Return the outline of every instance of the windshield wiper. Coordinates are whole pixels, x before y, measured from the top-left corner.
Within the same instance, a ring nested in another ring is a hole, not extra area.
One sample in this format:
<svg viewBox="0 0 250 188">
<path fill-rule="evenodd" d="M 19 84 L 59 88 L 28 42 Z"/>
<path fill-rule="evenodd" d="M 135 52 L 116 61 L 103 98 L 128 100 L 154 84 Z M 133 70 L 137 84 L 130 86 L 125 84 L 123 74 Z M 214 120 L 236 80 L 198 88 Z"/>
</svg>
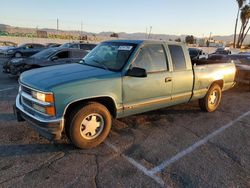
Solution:
<svg viewBox="0 0 250 188">
<path fill-rule="evenodd" d="M 83 59 L 79 62 L 77 63 L 90 66 L 92 66 L 96 67 L 101 68 L 101 67 L 103 68 L 106 70 L 111 70 L 109 68 L 102 63 L 96 60 L 91 60 L 94 61 L 96 64 L 96 66 L 92 65 L 94 64 L 85 63 L 87 62 Z M 101 66 L 102 67 L 98 66 L 101 65 Z"/>
</svg>

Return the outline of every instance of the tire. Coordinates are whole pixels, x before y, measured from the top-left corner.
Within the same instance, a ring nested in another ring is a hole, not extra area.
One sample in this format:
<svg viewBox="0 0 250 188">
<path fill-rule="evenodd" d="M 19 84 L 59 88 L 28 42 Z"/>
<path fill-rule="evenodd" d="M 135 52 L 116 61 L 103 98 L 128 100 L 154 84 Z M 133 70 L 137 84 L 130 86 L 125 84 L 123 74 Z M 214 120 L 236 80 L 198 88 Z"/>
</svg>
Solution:
<svg viewBox="0 0 250 188">
<path fill-rule="evenodd" d="M 210 88 L 207 93 L 205 97 L 199 100 L 199 105 L 202 111 L 207 112 L 214 112 L 219 106 L 221 102 L 222 91 L 220 86 L 218 84 L 214 83 Z"/>
<path fill-rule="evenodd" d="M 71 116 L 69 124 L 70 125 L 66 130 L 66 135 L 69 136 L 70 141 L 77 147 L 83 149 L 87 149 L 92 148 L 97 146 L 105 140 L 109 133 L 111 128 L 112 120 L 110 113 L 106 107 L 101 104 L 97 103 L 87 103 L 86 105 L 72 113 Z"/>
<path fill-rule="evenodd" d="M 22 53 L 18 52 L 17 51 L 14 55 L 15 58 L 21 58 L 22 57 Z"/>
</svg>

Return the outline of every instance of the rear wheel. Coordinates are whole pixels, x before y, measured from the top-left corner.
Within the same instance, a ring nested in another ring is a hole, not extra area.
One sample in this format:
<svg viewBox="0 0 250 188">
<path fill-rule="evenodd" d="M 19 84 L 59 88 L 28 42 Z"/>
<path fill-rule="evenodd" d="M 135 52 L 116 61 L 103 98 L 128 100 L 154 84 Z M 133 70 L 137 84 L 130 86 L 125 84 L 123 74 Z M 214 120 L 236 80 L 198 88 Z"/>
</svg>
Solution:
<svg viewBox="0 0 250 188">
<path fill-rule="evenodd" d="M 72 117 L 70 121 L 70 125 L 66 131 L 68 131 L 67 136 L 68 134 L 69 138 L 74 145 L 79 148 L 83 149 L 92 148 L 98 145 L 104 141 L 108 135 L 110 131 L 112 122 L 112 119 L 110 113 L 106 107 L 101 104 L 97 103 L 89 103 L 83 107 L 79 110 L 73 113 L 71 117 Z"/>
<path fill-rule="evenodd" d="M 213 112 L 219 107 L 221 100 L 222 93 L 221 88 L 218 84 L 217 85 L 216 83 L 212 85 L 208 91 L 205 97 L 199 100 L 199 105 L 201 109 L 202 110 L 206 112 Z"/>
<path fill-rule="evenodd" d="M 22 56 L 22 53 L 18 52 L 17 51 L 14 55 L 14 57 L 19 58 L 23 57 Z"/>
</svg>

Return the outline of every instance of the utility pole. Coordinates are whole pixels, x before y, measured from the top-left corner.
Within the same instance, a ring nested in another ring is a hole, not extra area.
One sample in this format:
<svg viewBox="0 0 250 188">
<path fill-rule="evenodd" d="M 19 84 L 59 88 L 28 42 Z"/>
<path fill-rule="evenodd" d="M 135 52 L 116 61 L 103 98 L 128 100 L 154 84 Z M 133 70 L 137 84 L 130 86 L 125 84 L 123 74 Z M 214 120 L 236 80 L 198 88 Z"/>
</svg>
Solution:
<svg viewBox="0 0 250 188">
<path fill-rule="evenodd" d="M 148 29 L 147 27 L 146 29 L 146 33 L 145 38 L 147 38 L 147 37 L 148 33 L 147 35 Z"/>
<path fill-rule="evenodd" d="M 57 32 L 59 29 L 59 19 L 57 17 Z"/>
<path fill-rule="evenodd" d="M 80 36 L 82 36 L 83 28 L 83 20 L 81 20 L 81 27 Z"/>
<path fill-rule="evenodd" d="M 151 34 L 152 28 L 152 26 L 150 26 L 150 30 L 148 35 L 148 39 L 149 39 Z"/>
<path fill-rule="evenodd" d="M 212 34 L 212 32 L 210 32 L 209 40 L 211 40 Z"/>
</svg>

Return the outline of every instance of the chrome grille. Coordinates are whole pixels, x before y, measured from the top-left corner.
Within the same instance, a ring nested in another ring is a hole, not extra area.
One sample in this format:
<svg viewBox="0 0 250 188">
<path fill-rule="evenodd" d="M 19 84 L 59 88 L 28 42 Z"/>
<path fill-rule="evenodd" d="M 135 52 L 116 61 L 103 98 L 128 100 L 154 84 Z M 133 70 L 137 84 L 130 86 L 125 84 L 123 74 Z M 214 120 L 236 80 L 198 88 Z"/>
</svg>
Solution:
<svg viewBox="0 0 250 188">
<path fill-rule="evenodd" d="M 22 104 L 24 104 L 30 107 L 32 107 L 32 102 L 23 97 L 21 97 Z"/>
<path fill-rule="evenodd" d="M 30 95 L 32 95 L 32 90 L 22 85 L 21 86 L 21 90 L 26 93 Z"/>
</svg>

